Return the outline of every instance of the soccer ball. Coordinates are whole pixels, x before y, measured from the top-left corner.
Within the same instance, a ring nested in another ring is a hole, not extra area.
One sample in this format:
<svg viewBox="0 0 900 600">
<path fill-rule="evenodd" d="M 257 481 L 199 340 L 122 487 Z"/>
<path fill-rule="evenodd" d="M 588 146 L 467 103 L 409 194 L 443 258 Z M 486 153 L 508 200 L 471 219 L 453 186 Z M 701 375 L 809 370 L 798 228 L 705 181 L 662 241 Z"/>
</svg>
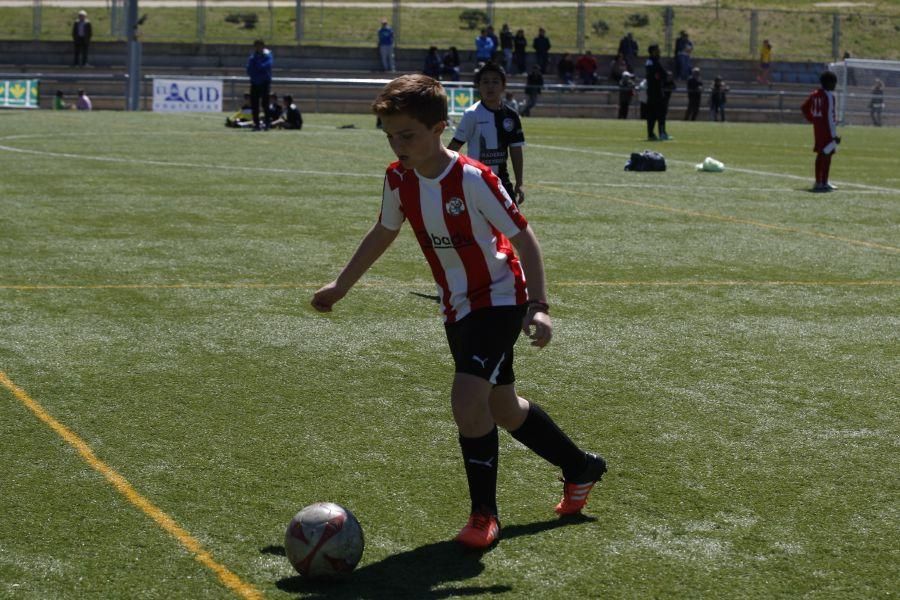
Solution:
<svg viewBox="0 0 900 600">
<path fill-rule="evenodd" d="M 294 516 L 286 530 L 284 545 L 287 557 L 298 573 L 307 578 L 333 578 L 345 576 L 352 572 L 360 560 L 364 549 L 364 536 L 359 522 L 351 512 L 338 504 L 323 502 L 306 506 Z"/>
</svg>

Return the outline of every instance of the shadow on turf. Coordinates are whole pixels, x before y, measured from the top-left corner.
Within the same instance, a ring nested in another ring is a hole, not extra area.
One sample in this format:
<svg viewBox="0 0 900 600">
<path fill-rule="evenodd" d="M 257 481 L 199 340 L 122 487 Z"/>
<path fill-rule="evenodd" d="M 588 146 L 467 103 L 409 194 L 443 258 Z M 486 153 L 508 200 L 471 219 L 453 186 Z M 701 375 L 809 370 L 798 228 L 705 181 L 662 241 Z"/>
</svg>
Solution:
<svg viewBox="0 0 900 600">
<path fill-rule="evenodd" d="M 308 581 L 298 575 L 277 580 L 276 586 L 284 592 L 298 593 L 310 598 L 363 599 L 413 598 L 434 600 L 453 597 L 486 594 L 502 594 L 513 590 L 510 585 L 474 586 L 458 586 L 435 588 L 450 582 L 458 582 L 478 576 L 484 569 L 481 559 L 484 553 L 464 549 L 455 541 L 444 541 L 421 546 L 413 550 L 393 555 L 357 570 L 346 580 L 323 582 Z M 504 527 L 501 539 L 507 540 L 524 535 L 531 535 L 560 527 L 595 521 L 593 517 L 578 515 L 556 520 Z M 260 551 L 265 554 L 286 555 L 283 546 L 267 546 Z"/>
</svg>

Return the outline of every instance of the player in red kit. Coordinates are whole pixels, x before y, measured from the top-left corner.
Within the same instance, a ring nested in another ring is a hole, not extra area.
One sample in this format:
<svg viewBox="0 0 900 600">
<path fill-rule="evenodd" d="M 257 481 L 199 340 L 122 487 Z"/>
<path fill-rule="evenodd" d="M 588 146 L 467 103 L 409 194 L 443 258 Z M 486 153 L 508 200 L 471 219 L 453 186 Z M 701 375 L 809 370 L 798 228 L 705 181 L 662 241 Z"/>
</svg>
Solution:
<svg viewBox="0 0 900 600">
<path fill-rule="evenodd" d="M 838 189 L 828 182 L 832 157 L 840 143 L 841 139 L 836 132 L 836 100 L 833 92 L 837 83 L 836 74 L 830 71 L 824 71 L 820 77 L 821 88 L 814 91 L 806 100 L 801 107 L 806 120 L 813 124 L 814 132 L 814 150 L 817 154 L 815 165 L 815 183 L 812 192 L 830 192 Z"/>
<path fill-rule="evenodd" d="M 523 331 L 539 349 L 550 343 L 552 332 L 540 246 L 533 230 L 490 167 L 445 148 L 440 139 L 447 122 L 447 95 L 441 83 L 425 75 L 404 75 L 387 84 L 372 105 L 397 160 L 387 167 L 380 216 L 336 279 L 316 292 L 311 303 L 319 311 L 330 311 L 395 240 L 404 221 L 409 224 L 430 267 L 436 283 L 455 372 L 449 399 L 458 431 L 472 506 L 468 521 L 455 539 L 467 548 L 488 549 L 501 535 L 496 496 L 499 450 L 498 424 L 518 441 L 561 470 L 564 482 L 563 497 L 554 510 L 562 516 L 580 513 L 591 490 L 607 469 L 604 458 L 581 450 L 538 405 L 517 395 L 513 366 L 515 341 Z"/>
</svg>

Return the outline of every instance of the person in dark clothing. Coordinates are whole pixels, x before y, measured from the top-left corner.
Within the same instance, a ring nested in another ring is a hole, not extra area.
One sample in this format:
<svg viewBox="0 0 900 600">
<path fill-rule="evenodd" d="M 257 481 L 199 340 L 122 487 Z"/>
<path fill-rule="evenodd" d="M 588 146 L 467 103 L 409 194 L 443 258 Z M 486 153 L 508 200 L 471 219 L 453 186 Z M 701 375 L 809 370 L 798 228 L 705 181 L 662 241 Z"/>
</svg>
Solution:
<svg viewBox="0 0 900 600">
<path fill-rule="evenodd" d="M 252 115 L 254 124 L 253 129 L 257 131 L 261 130 L 260 116 L 261 108 L 264 115 L 266 129 L 271 123 L 265 105 L 269 97 L 272 78 L 273 55 L 270 50 L 266 48 L 263 40 L 259 39 L 254 42 L 254 52 L 250 55 L 246 67 L 246 71 L 250 79 L 250 88 Z"/>
<path fill-rule="evenodd" d="M 663 109 L 663 84 L 666 78 L 666 74 L 660 62 L 660 48 L 656 43 L 648 48 L 649 56 L 646 62 L 646 78 L 647 86 L 646 91 L 647 95 L 646 112 L 647 136 L 648 140 L 655 140 L 659 139 L 654 131 Z M 664 133 L 664 127 L 660 127 L 659 134 Z"/>
<path fill-rule="evenodd" d="M 560 59 L 557 64 L 557 75 L 561 84 L 569 85 L 573 85 L 576 67 L 575 63 L 572 59 L 571 54 L 565 53 Z"/>
<path fill-rule="evenodd" d="M 684 120 L 695 121 L 698 115 L 702 95 L 703 83 L 700 74 L 700 69 L 696 67 L 692 69 L 691 75 L 687 82 L 687 86 L 688 104 L 685 115 Z"/>
<path fill-rule="evenodd" d="M 438 50 L 436 46 L 431 46 L 429 49 L 424 61 L 423 73 L 435 79 L 440 79 L 442 63 L 441 58 L 438 54 Z"/>
<path fill-rule="evenodd" d="M 269 97 L 269 101 L 266 109 L 268 118 L 271 123 L 278 119 L 282 117 L 282 108 L 278 101 L 277 94 L 273 93 Z"/>
<path fill-rule="evenodd" d="M 638 64 L 634 62 L 638 54 L 639 48 L 638 43 L 634 39 L 632 33 L 628 32 L 620 41 L 620 42 L 617 52 L 621 54 L 629 64 Z"/>
<path fill-rule="evenodd" d="M 518 29 L 513 39 L 513 56 L 516 67 L 516 73 L 519 74 L 525 73 L 527 69 L 526 58 L 527 47 L 528 43 L 523 30 Z"/>
<path fill-rule="evenodd" d="M 301 112 L 294 102 L 291 95 L 285 95 L 283 98 L 283 111 L 280 117 L 271 123 L 272 128 L 277 128 L 293 130 L 300 130 L 303 126 L 303 120 Z"/>
<path fill-rule="evenodd" d="M 500 45 L 503 55 L 503 62 L 506 73 L 512 74 L 513 58 L 514 36 L 507 23 L 504 23 L 501 29 L 499 37 Z"/>
<path fill-rule="evenodd" d="M 714 84 L 710 92 L 710 118 L 714 121 L 725 121 L 725 114 L 726 96 L 729 89 L 721 77 L 714 78 Z"/>
<path fill-rule="evenodd" d="M 540 65 L 534 64 L 526 80 L 525 92 L 527 97 L 527 102 L 521 114 L 523 116 L 530 116 L 531 109 L 536 105 L 538 97 L 544 85 L 544 80 L 542 75 Z"/>
<path fill-rule="evenodd" d="M 675 78 L 672 71 L 665 71 L 665 78 L 662 87 L 662 102 L 660 106 L 660 111 L 657 118 L 659 131 L 659 140 L 667 140 L 671 139 L 666 130 L 666 123 L 668 108 L 672 94 L 676 88 Z"/>
<path fill-rule="evenodd" d="M 441 70 L 441 78 L 446 80 L 459 81 L 460 79 L 460 70 L 461 60 L 457 48 L 454 46 L 450 46 L 448 50 L 443 56 Z"/>
<path fill-rule="evenodd" d="M 74 44 L 74 55 L 73 66 L 86 66 L 88 57 L 88 49 L 92 35 L 92 26 L 90 22 L 87 18 L 87 13 L 82 9 L 78 14 L 77 20 L 73 23 L 72 32 L 72 36 Z"/>
<path fill-rule="evenodd" d="M 532 46 L 535 52 L 535 58 L 537 63 L 540 67 L 543 74 L 547 74 L 548 70 L 549 54 L 551 47 L 550 39 L 546 36 L 546 32 L 544 28 L 539 28 L 538 36 L 533 39 Z"/>
</svg>

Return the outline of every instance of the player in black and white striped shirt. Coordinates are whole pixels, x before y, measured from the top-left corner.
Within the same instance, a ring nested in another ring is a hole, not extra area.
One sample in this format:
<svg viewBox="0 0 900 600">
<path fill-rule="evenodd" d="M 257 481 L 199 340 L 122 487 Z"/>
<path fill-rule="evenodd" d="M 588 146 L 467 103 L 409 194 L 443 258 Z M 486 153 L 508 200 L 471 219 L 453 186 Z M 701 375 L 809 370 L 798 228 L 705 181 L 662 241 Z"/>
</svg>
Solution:
<svg viewBox="0 0 900 600">
<path fill-rule="evenodd" d="M 464 144 L 468 144 L 467 155 L 492 169 L 501 181 L 512 199 L 518 204 L 524 203 L 523 170 L 524 165 L 523 152 L 525 141 L 520 118 L 517 112 L 503 102 L 506 88 L 506 75 L 501 66 L 488 61 L 476 74 L 474 82 L 482 99 L 466 110 L 447 148 L 458 151 Z M 507 164 L 508 156 L 511 160 L 515 183 L 511 182 Z"/>
</svg>

